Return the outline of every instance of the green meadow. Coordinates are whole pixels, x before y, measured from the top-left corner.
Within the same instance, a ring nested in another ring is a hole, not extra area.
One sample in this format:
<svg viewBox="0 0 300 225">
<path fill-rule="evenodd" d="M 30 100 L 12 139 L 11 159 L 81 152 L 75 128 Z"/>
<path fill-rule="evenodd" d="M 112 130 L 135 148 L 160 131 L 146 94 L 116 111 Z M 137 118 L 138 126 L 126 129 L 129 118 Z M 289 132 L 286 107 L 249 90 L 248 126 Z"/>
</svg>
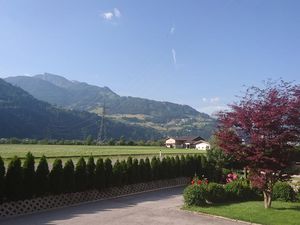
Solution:
<svg viewBox="0 0 300 225">
<path fill-rule="evenodd" d="M 162 156 L 166 156 L 167 155 L 172 156 L 184 154 L 200 154 L 204 152 L 193 149 L 171 149 L 163 147 L 151 146 L 97 146 L 75 145 L 44 145 L 10 144 L 0 144 L 0 156 L 6 161 L 10 160 L 15 155 L 22 159 L 25 157 L 26 153 L 30 151 L 36 158 L 40 158 L 44 154 L 51 162 L 51 159 L 59 158 L 64 159 L 72 158 L 73 159 L 79 158 L 80 156 L 87 157 L 91 155 L 95 157 L 108 157 L 114 159 L 121 159 L 126 158 L 130 156 L 138 158 L 142 158 L 155 156 L 159 156 L 161 150 Z"/>
</svg>

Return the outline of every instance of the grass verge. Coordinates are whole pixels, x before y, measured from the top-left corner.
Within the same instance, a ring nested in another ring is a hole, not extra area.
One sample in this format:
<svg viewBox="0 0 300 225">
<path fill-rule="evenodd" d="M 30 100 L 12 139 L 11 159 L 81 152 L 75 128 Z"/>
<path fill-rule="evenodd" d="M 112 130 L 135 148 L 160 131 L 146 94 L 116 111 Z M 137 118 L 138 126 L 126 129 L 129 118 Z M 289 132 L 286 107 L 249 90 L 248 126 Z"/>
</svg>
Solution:
<svg viewBox="0 0 300 225">
<path fill-rule="evenodd" d="M 191 211 L 221 216 L 229 218 L 234 219 L 255 223 L 267 225 L 300 225 L 300 202 L 293 203 L 291 202 L 286 202 L 274 201 L 272 204 L 272 208 L 268 209 L 265 209 L 262 201 L 250 201 L 248 202 L 236 203 L 218 204 L 211 206 L 202 207 L 192 206 L 190 207 L 184 206 L 183 209 Z"/>
</svg>

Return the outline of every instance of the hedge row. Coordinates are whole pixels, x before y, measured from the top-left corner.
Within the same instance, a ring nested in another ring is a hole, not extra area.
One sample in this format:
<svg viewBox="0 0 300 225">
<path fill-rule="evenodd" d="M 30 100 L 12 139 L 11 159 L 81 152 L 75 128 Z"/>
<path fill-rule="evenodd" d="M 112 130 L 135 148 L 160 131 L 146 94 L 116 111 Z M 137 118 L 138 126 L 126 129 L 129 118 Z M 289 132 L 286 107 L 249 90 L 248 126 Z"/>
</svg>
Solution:
<svg viewBox="0 0 300 225">
<path fill-rule="evenodd" d="M 257 200 L 262 198 L 261 194 L 258 190 L 251 188 L 247 180 L 239 179 L 226 184 L 225 185 L 211 182 L 212 183 L 205 183 L 197 184 L 197 182 L 185 188 L 184 193 L 184 200 L 186 205 L 191 206 L 191 205 L 202 206 L 208 204 L 217 203 L 236 202 L 253 200 Z"/>
<path fill-rule="evenodd" d="M 0 156 L 0 202 L 7 201 L 25 199 L 52 194 L 66 193 L 89 190 L 90 189 L 101 189 L 114 186 L 118 186 L 161 179 L 166 179 L 184 176 L 191 177 L 196 174 L 208 176 L 212 179 L 215 172 L 208 164 L 205 156 L 201 155 L 193 155 L 170 157 L 166 157 L 161 160 L 156 157 L 137 160 L 130 157 L 126 160 L 121 161 L 117 160 L 113 165 L 111 160 L 107 157 L 104 161 L 101 157 L 95 161 L 92 155 L 88 158 L 87 163 L 82 156 L 76 164 L 70 159 L 63 164 L 61 159 L 56 159 L 53 163 L 51 171 L 49 170 L 49 166 L 45 156 L 41 157 L 37 166 L 35 166 L 35 157 L 29 152 L 22 166 L 21 159 L 16 156 L 11 160 L 6 171 L 2 158 Z"/>
</svg>

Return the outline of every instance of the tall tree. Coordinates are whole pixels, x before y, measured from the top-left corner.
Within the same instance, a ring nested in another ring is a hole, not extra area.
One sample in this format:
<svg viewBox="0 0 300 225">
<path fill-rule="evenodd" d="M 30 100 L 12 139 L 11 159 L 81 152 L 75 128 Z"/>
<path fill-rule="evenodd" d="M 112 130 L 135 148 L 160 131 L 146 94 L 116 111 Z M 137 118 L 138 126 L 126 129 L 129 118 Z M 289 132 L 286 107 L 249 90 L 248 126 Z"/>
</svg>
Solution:
<svg viewBox="0 0 300 225">
<path fill-rule="evenodd" d="M 26 198 L 30 198 L 34 195 L 36 186 L 35 181 L 35 160 L 33 155 L 29 152 L 26 155 L 26 157 L 23 164 L 23 181 L 24 188 L 23 190 L 25 199 Z"/>
<path fill-rule="evenodd" d="M 109 158 L 106 158 L 104 162 L 104 167 L 105 179 L 105 183 L 106 187 L 108 187 L 112 186 L 113 178 L 112 167 L 113 169 L 112 162 Z"/>
<path fill-rule="evenodd" d="M 9 200 L 18 200 L 22 198 L 23 185 L 22 178 L 22 173 L 21 160 L 16 155 L 10 162 L 8 166 L 6 177 L 5 187 L 6 195 Z"/>
<path fill-rule="evenodd" d="M 5 169 L 4 162 L 1 156 L 0 157 L 0 204 L 2 203 L 4 195 L 5 175 Z"/>
<path fill-rule="evenodd" d="M 60 159 L 55 159 L 55 161 L 53 163 L 52 169 L 49 175 L 49 186 L 50 192 L 55 193 L 53 194 L 58 194 L 62 192 L 63 190 L 63 169 L 62 160 Z"/>
<path fill-rule="evenodd" d="M 104 163 L 102 158 L 99 158 L 96 163 L 95 174 L 95 184 L 97 189 L 100 190 L 104 188 L 105 188 L 106 185 L 105 180 L 106 182 L 105 177 L 105 172 Z"/>
<path fill-rule="evenodd" d="M 80 157 L 77 163 L 76 162 L 75 177 L 75 189 L 78 191 L 85 191 L 87 186 L 87 174 L 86 163 L 83 157 Z"/>
<path fill-rule="evenodd" d="M 238 103 L 230 105 L 231 110 L 226 112 L 221 112 L 219 115 L 220 128 L 216 134 L 221 148 L 228 154 L 235 157 L 236 159 L 243 160 L 250 171 L 250 179 L 253 185 L 257 186 L 263 191 L 265 208 L 271 207 L 273 186 L 276 181 L 289 178 L 286 169 L 291 161 L 291 154 L 294 150 L 296 143 L 300 142 L 300 86 L 281 81 L 277 83 L 268 82 L 263 89 L 255 87 L 248 88 L 245 94 Z"/>
<path fill-rule="evenodd" d="M 65 164 L 63 170 L 63 181 L 64 186 L 63 188 L 64 192 L 69 193 L 67 192 L 72 192 L 74 190 L 75 182 L 75 177 L 74 172 L 75 174 L 75 169 L 73 161 L 70 158 Z"/>
<path fill-rule="evenodd" d="M 95 186 L 95 168 L 96 166 L 94 161 L 94 157 L 92 155 L 88 158 L 87 167 L 87 185 L 89 189 L 93 189 Z"/>
<path fill-rule="evenodd" d="M 47 160 L 45 156 L 43 155 L 40 160 L 38 166 L 36 170 L 36 192 L 38 195 L 42 195 L 46 194 L 49 189 L 48 187 L 49 179 L 49 169 Z"/>
</svg>

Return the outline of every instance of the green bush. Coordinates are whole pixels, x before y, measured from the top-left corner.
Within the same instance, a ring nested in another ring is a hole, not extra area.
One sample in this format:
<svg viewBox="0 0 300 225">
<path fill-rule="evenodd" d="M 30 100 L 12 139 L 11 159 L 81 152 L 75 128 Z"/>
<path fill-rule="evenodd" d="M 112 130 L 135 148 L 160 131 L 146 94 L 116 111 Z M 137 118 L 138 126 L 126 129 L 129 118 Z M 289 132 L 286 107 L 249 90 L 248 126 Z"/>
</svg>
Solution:
<svg viewBox="0 0 300 225">
<path fill-rule="evenodd" d="M 272 196 L 274 200 L 287 201 L 294 201 L 296 197 L 296 195 L 292 187 L 286 182 L 284 182 L 278 181 L 278 183 L 277 181 L 273 187 L 273 194 Z"/>
<path fill-rule="evenodd" d="M 210 183 L 207 185 L 207 189 L 206 198 L 209 202 L 216 203 L 221 203 L 225 201 L 226 201 L 226 193 L 224 188 L 223 185 L 215 183 Z"/>
<path fill-rule="evenodd" d="M 30 198 L 35 194 L 35 190 L 36 186 L 35 181 L 36 176 L 35 171 L 35 160 L 33 155 L 29 152 L 26 155 L 26 157 L 23 164 L 23 188 L 24 198 Z"/>
<path fill-rule="evenodd" d="M 6 177 L 5 190 L 6 188 L 6 195 L 9 200 L 17 200 L 22 198 L 23 188 L 22 183 L 22 173 L 21 160 L 16 155 L 10 162 L 8 166 Z"/>
<path fill-rule="evenodd" d="M 205 198 L 207 194 L 206 185 L 190 185 L 184 189 L 183 195 L 185 204 L 189 206 L 195 205 L 196 206 L 202 206 L 206 204 L 206 202 Z"/>
<path fill-rule="evenodd" d="M 1 156 L 0 157 L 0 205 L 3 201 L 4 195 L 5 195 L 4 191 L 5 183 L 5 169 L 4 162 Z"/>
<path fill-rule="evenodd" d="M 175 160 L 175 167 L 174 165 L 175 169 L 175 177 L 180 177 L 181 176 L 180 165 L 180 159 L 178 155 L 176 155 Z"/>
<path fill-rule="evenodd" d="M 146 157 L 145 162 L 145 181 L 149 181 L 152 180 L 151 166 L 150 161 L 148 157 Z"/>
<path fill-rule="evenodd" d="M 45 195 L 48 191 L 48 183 L 49 169 L 46 157 L 43 155 L 40 160 L 38 166 L 36 170 L 36 191 L 37 195 Z"/>
<path fill-rule="evenodd" d="M 104 169 L 105 179 L 105 183 L 106 187 L 108 187 L 112 186 L 112 179 L 113 175 L 112 170 L 112 163 L 110 159 L 108 158 L 107 157 L 104 163 Z"/>
<path fill-rule="evenodd" d="M 75 171 L 73 162 L 70 158 L 65 164 L 63 170 L 63 190 L 65 193 L 69 193 L 74 191 L 75 181 Z"/>
<path fill-rule="evenodd" d="M 121 186 L 122 184 L 122 166 L 120 162 L 118 161 L 120 160 L 117 160 L 114 165 L 113 168 L 113 185 L 116 186 Z"/>
<path fill-rule="evenodd" d="M 87 176 L 86 163 L 83 157 L 80 157 L 76 165 L 75 174 L 75 190 L 78 191 L 82 191 L 86 190 L 87 186 Z"/>
<path fill-rule="evenodd" d="M 55 160 L 53 163 L 52 169 L 50 173 L 49 174 L 49 188 L 51 193 L 58 194 L 63 192 L 63 181 L 64 183 L 63 176 L 63 169 L 62 160 L 60 159 L 55 159 Z"/>
<path fill-rule="evenodd" d="M 185 156 L 183 155 L 181 155 L 180 162 L 180 174 L 181 176 L 185 176 L 186 174 L 186 163 Z"/>
<path fill-rule="evenodd" d="M 95 176 L 95 184 L 97 189 L 100 190 L 104 188 L 105 188 L 105 176 L 104 163 L 102 158 L 99 158 L 96 163 Z"/>
<path fill-rule="evenodd" d="M 124 185 L 128 184 L 128 179 L 127 168 L 127 164 L 125 160 L 123 160 L 120 162 L 121 172 L 121 183 Z"/>
<path fill-rule="evenodd" d="M 129 156 L 127 159 L 127 167 L 126 165 L 127 170 L 128 182 L 130 184 L 134 183 L 134 180 L 135 178 L 133 174 L 133 162 L 132 157 Z"/>
<path fill-rule="evenodd" d="M 167 179 L 167 178 L 169 174 L 167 162 L 167 158 L 163 158 L 161 161 L 160 169 L 161 169 L 160 175 L 162 179 Z"/>
<path fill-rule="evenodd" d="M 132 169 L 133 183 L 136 183 L 140 182 L 140 173 L 139 164 L 137 159 L 135 159 L 133 160 Z"/>
<path fill-rule="evenodd" d="M 147 177 L 146 172 L 146 167 L 144 159 L 142 159 L 144 158 L 140 159 L 139 163 L 140 175 L 140 179 L 141 177 L 140 181 L 143 182 L 146 180 L 146 175 Z"/>
<path fill-rule="evenodd" d="M 152 178 L 153 180 L 157 180 L 161 178 L 161 173 L 160 169 L 161 165 L 160 160 L 158 159 L 154 156 L 151 160 L 151 166 Z"/>
<path fill-rule="evenodd" d="M 90 156 L 88 159 L 87 166 L 86 164 L 87 170 L 87 185 L 88 189 L 93 189 L 95 186 L 95 167 L 96 167 L 93 156 Z"/>
<path fill-rule="evenodd" d="M 228 201 L 240 201 L 255 200 L 256 195 L 252 189 L 251 188 L 249 184 L 246 180 L 238 179 L 226 184 L 225 187 L 226 195 L 228 199 Z"/>
</svg>

